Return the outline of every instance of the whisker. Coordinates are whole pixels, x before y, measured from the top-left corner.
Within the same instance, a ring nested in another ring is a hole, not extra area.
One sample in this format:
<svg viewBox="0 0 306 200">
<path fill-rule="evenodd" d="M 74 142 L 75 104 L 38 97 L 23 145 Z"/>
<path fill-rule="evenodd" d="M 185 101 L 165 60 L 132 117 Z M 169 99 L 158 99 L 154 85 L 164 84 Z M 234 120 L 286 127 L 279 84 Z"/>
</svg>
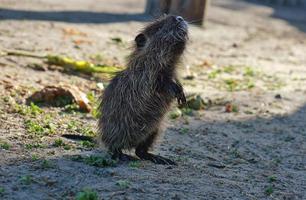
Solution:
<svg viewBox="0 0 306 200">
<path fill-rule="evenodd" d="M 200 20 L 187 21 L 188 24 L 192 24 L 197 23 L 202 21 L 204 19 L 198 19 Z"/>
</svg>

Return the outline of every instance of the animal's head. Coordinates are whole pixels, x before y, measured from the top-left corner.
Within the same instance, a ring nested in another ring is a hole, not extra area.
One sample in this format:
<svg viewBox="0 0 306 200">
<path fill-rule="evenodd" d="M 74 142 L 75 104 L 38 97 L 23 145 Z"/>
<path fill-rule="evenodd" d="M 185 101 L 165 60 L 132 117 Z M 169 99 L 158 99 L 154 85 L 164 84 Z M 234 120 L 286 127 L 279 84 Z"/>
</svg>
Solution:
<svg viewBox="0 0 306 200">
<path fill-rule="evenodd" d="M 136 50 L 139 51 L 145 51 L 166 52 L 170 51 L 171 53 L 180 54 L 182 53 L 185 47 L 188 37 L 188 26 L 186 21 L 180 16 L 167 15 L 169 16 L 162 17 L 158 19 L 146 27 L 141 33 L 136 36 L 135 40 Z"/>
</svg>

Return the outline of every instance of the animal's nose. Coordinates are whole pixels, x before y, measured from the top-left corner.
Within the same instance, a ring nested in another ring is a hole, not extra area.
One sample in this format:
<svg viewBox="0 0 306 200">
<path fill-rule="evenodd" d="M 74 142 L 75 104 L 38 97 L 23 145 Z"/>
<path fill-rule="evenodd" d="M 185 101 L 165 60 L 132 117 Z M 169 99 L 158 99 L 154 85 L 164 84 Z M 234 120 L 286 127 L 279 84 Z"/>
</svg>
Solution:
<svg viewBox="0 0 306 200">
<path fill-rule="evenodd" d="M 184 20 L 181 16 L 177 16 L 176 18 L 177 22 L 178 20 L 179 22 Z"/>
</svg>

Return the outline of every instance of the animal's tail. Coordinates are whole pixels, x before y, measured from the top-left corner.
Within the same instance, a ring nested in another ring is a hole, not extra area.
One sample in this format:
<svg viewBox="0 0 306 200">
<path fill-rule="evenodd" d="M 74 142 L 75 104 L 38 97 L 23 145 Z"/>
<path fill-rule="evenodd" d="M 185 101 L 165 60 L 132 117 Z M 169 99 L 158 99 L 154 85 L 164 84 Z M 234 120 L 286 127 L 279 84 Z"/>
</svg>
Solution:
<svg viewBox="0 0 306 200">
<path fill-rule="evenodd" d="M 60 136 L 62 137 L 73 140 L 80 140 L 94 142 L 94 137 L 90 136 L 79 135 L 71 134 L 64 134 Z"/>
</svg>

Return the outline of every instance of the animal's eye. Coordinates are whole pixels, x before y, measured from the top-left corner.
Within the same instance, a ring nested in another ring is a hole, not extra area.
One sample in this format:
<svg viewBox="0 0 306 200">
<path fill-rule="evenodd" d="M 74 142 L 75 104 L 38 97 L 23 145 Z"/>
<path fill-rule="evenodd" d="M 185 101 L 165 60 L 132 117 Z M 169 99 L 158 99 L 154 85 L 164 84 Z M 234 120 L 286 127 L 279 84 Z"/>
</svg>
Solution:
<svg viewBox="0 0 306 200">
<path fill-rule="evenodd" d="M 146 36 L 143 34 L 141 33 L 137 35 L 135 39 L 136 44 L 138 48 L 145 46 L 146 40 Z"/>
</svg>

